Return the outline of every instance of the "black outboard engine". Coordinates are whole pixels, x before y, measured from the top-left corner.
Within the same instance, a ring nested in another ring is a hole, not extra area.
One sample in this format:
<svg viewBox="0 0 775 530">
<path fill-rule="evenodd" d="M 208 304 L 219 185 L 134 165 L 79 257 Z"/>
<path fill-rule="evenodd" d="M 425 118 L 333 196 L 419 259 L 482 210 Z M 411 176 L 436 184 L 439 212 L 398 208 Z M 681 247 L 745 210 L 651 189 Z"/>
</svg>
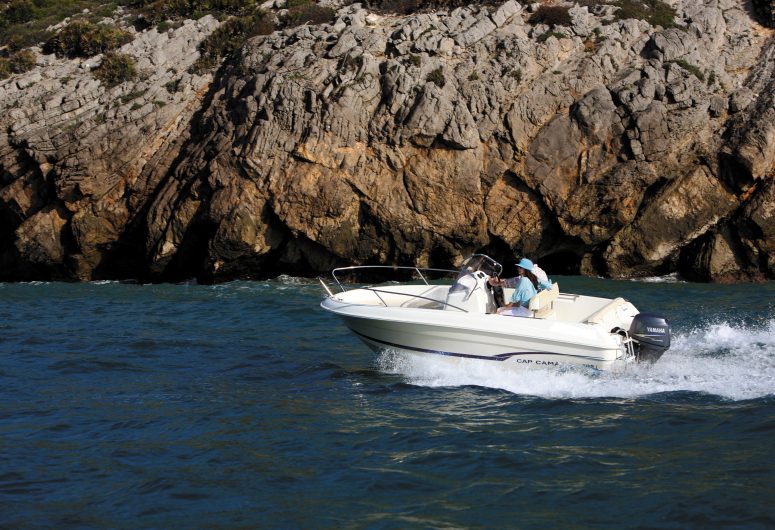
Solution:
<svg viewBox="0 0 775 530">
<path fill-rule="evenodd" d="M 639 313 L 633 320 L 628 332 L 629 336 L 634 341 L 634 350 L 637 361 L 652 363 L 656 362 L 670 346 L 671 340 L 671 331 L 669 323 L 665 318 L 654 314 L 646 313 Z"/>
</svg>

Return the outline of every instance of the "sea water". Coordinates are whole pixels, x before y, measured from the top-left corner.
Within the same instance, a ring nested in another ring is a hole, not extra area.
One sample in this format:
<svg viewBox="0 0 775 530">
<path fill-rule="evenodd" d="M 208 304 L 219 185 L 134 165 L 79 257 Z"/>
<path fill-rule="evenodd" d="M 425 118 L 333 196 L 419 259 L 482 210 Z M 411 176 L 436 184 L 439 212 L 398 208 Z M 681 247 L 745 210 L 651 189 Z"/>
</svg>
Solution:
<svg viewBox="0 0 775 530">
<path fill-rule="evenodd" d="M 569 277 L 557 278 L 563 291 L 609 297 L 624 296 L 642 310 L 668 315 L 674 330 L 673 346 L 654 367 L 634 366 L 620 374 L 580 370 L 502 372 L 494 366 L 473 361 L 450 367 L 446 362 L 371 352 L 319 306 L 321 291 L 313 280 L 284 277 L 265 282 L 235 282 L 216 286 L 46 283 L 0 284 L 0 527 L 7 528 L 658 528 L 775 528 L 775 283 L 729 286 L 690 284 L 669 277 L 638 282 Z"/>
</svg>

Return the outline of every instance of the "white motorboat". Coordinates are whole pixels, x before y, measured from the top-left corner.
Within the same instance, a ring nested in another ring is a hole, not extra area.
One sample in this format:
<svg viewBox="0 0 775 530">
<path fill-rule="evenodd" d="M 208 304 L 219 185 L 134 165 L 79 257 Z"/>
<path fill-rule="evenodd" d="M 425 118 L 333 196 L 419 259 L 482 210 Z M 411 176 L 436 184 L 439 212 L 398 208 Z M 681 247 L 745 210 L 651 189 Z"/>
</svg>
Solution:
<svg viewBox="0 0 775 530">
<path fill-rule="evenodd" d="M 458 272 L 410 267 L 361 266 L 334 269 L 331 280 L 320 279 L 327 295 L 321 304 L 322 308 L 337 315 L 354 334 L 374 350 L 435 356 L 449 360 L 471 359 L 499 363 L 506 367 L 526 366 L 553 367 L 580 366 L 604 370 L 619 370 L 631 361 L 656 362 L 669 347 L 671 333 L 668 321 L 660 316 L 640 312 L 629 302 L 622 298 L 611 299 L 560 292 L 558 284 L 540 292 L 530 300 L 531 317 L 502 316 L 496 313 L 496 296 L 488 282 L 491 277 L 500 277 L 502 266 L 488 256 L 477 254 L 466 260 Z M 388 270 L 413 274 L 415 279 L 402 283 L 383 283 L 365 286 L 345 284 L 341 279 L 352 274 Z M 441 272 L 456 274 L 454 281 L 430 280 Z M 508 301 L 512 290 L 505 289 L 504 295 Z"/>
</svg>

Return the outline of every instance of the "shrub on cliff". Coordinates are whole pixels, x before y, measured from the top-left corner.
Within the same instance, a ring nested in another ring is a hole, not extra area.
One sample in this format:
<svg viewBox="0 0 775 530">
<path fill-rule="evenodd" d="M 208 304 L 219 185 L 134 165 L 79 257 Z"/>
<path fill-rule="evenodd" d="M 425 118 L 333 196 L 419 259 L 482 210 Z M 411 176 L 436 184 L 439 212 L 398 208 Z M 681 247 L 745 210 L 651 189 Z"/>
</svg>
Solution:
<svg viewBox="0 0 775 530">
<path fill-rule="evenodd" d="M 87 16 L 97 20 L 111 16 L 118 5 L 129 5 L 133 0 L 61 0 L 0 0 L 0 48 L 7 45 L 10 50 L 18 50 L 45 42 L 51 37 L 52 33 L 48 28 L 56 25 L 66 18 L 76 16 L 82 17 L 84 12 L 88 12 Z"/>
<path fill-rule="evenodd" d="M 47 53 L 54 53 L 60 57 L 65 56 L 70 58 L 81 57 L 88 57 L 113 50 L 132 40 L 131 34 L 114 26 L 105 24 L 94 24 L 85 20 L 76 20 L 69 24 L 53 37 L 46 42 L 43 49 Z"/>
<path fill-rule="evenodd" d="M 564 26 L 570 26 L 572 22 L 569 12 L 570 7 L 566 6 L 552 5 L 541 5 L 530 17 L 529 22 L 533 24 L 546 24 L 550 26 L 555 26 L 559 25 Z"/>
<path fill-rule="evenodd" d="M 440 88 L 444 87 L 446 83 L 445 77 L 443 73 L 442 67 L 438 67 L 429 73 L 426 78 L 426 82 L 431 82 L 435 84 Z"/>
<path fill-rule="evenodd" d="M 366 0 L 361 3 L 366 7 L 372 10 L 385 13 L 408 14 L 414 13 L 420 11 L 431 11 L 440 9 L 451 10 L 460 7 L 464 7 L 472 5 L 485 5 L 496 6 L 502 4 L 502 0 L 479 0 L 475 2 L 468 0 Z"/>
<path fill-rule="evenodd" d="M 618 20 L 633 19 L 639 19 L 647 21 L 653 26 L 660 26 L 667 28 L 674 26 L 676 10 L 661 0 L 618 0 L 613 4 L 620 8 L 615 15 Z"/>
<path fill-rule="evenodd" d="M 331 22 L 336 14 L 335 10 L 329 7 L 320 6 L 311 0 L 288 0 L 287 5 L 288 10 L 287 13 L 281 22 L 287 27 L 296 27 L 307 23 L 314 24 L 318 24 Z"/>
<path fill-rule="evenodd" d="M 661 26 L 666 28 L 675 26 L 675 22 L 676 10 L 662 0 L 577 0 L 577 3 L 582 6 L 592 7 L 602 5 L 608 5 L 620 8 L 614 14 L 615 20 L 637 19 L 646 21 L 653 26 Z"/>
<path fill-rule="evenodd" d="M 29 50 L 21 50 L 11 54 L 9 58 L 10 68 L 13 73 L 22 73 L 31 70 L 36 64 L 36 54 Z"/>
<path fill-rule="evenodd" d="M 103 57 L 101 64 L 94 72 L 95 77 L 101 81 L 109 88 L 113 87 L 124 82 L 129 81 L 137 77 L 137 72 L 135 60 L 132 56 L 125 54 L 113 52 L 108 52 Z"/>
<path fill-rule="evenodd" d="M 547 41 L 549 38 L 562 39 L 567 38 L 567 35 L 561 32 L 551 31 L 547 31 L 542 34 L 538 36 L 537 41 L 542 43 Z"/>
<path fill-rule="evenodd" d="M 232 16 L 248 16 L 256 9 L 256 0 L 158 0 L 148 1 L 140 0 L 138 4 L 140 13 L 150 25 L 155 25 L 167 19 L 197 19 L 210 13 L 220 19 Z"/>
<path fill-rule="evenodd" d="M 36 64 L 36 57 L 34 53 L 28 50 L 21 50 L 10 54 L 10 57 L 0 57 L 0 80 L 8 77 L 12 74 L 19 74 L 31 70 Z"/>
<path fill-rule="evenodd" d="M 380 11 L 401 14 L 409 14 L 418 10 L 422 6 L 420 0 L 374 0 L 376 1 L 367 2 L 367 5 L 372 8 Z"/>
<path fill-rule="evenodd" d="M 694 65 L 683 59 L 678 59 L 676 60 L 667 61 L 663 66 L 666 70 L 669 69 L 671 64 L 675 64 L 692 74 L 701 81 L 705 81 L 705 77 L 704 75 L 698 66 Z"/>
<path fill-rule="evenodd" d="M 31 0 L 11 0 L 2 12 L 3 18 L 10 24 L 26 23 L 33 19 L 35 7 Z"/>
<path fill-rule="evenodd" d="M 228 57 L 241 49 L 247 39 L 254 36 L 270 34 L 275 28 L 270 15 L 259 9 L 249 16 L 242 16 L 229 18 L 204 40 L 200 45 L 200 57 L 191 68 L 193 72 L 200 73 L 216 66 L 221 58 Z"/>
</svg>

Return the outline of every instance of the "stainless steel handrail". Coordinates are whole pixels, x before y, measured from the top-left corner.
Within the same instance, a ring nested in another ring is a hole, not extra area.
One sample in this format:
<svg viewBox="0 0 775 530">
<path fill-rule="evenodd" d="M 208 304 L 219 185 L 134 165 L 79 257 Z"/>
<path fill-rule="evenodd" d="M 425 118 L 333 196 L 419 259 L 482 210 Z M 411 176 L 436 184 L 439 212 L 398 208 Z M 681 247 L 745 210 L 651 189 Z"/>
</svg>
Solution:
<svg viewBox="0 0 775 530">
<path fill-rule="evenodd" d="M 420 295 L 386 290 L 369 287 L 364 287 L 364 289 L 375 293 L 385 307 L 389 307 L 379 295 L 379 293 L 396 295 L 414 299 L 421 299 L 437 303 L 447 307 L 453 308 L 463 312 L 469 312 L 467 310 L 441 300 L 436 299 Z"/>
<path fill-rule="evenodd" d="M 346 271 L 373 269 L 387 269 L 395 271 L 412 271 L 418 274 L 425 285 L 430 285 L 425 277 L 422 273 L 422 271 L 429 272 L 437 272 L 453 274 L 458 274 L 459 271 L 447 269 L 423 268 L 408 266 L 373 265 L 364 265 L 360 266 L 353 266 L 337 268 L 333 270 L 331 274 L 334 280 L 343 293 L 347 291 L 342 284 L 336 274 Z"/>
</svg>

